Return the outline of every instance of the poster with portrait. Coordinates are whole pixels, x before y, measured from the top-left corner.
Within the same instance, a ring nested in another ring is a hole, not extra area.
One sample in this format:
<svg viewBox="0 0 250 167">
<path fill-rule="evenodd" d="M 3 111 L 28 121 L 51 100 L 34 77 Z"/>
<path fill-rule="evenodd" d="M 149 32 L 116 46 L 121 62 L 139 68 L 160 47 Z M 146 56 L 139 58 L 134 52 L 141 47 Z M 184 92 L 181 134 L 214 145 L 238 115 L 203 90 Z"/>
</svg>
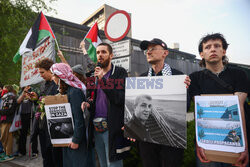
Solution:
<svg viewBox="0 0 250 167">
<path fill-rule="evenodd" d="M 49 104 L 45 105 L 45 109 L 47 121 L 48 129 L 52 144 L 55 145 L 67 146 L 72 140 L 73 135 L 73 131 L 74 127 L 72 114 L 71 110 L 70 103 L 62 103 L 58 104 Z M 48 98 L 56 96 L 49 96 L 44 99 Z"/>
<path fill-rule="evenodd" d="M 184 82 L 186 75 L 176 75 L 172 76 L 165 76 L 143 77 L 130 77 L 126 78 L 125 97 L 125 109 L 124 124 L 125 129 L 124 133 L 125 137 L 133 138 L 137 140 L 166 145 L 174 147 L 182 148 L 186 148 L 186 121 L 187 103 L 186 86 Z"/>
<path fill-rule="evenodd" d="M 207 150 L 221 151 L 228 152 L 236 153 L 243 152 L 245 149 L 244 132 L 243 134 L 241 114 L 239 104 L 238 96 L 195 96 L 195 103 L 196 135 L 197 145 Z"/>
</svg>

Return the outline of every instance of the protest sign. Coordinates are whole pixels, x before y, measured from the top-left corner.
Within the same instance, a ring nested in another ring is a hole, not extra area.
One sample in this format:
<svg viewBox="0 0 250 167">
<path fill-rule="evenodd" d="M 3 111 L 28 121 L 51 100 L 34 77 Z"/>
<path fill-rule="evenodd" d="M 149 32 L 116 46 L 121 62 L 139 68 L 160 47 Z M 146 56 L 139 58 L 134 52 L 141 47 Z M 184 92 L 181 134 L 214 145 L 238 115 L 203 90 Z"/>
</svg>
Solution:
<svg viewBox="0 0 250 167">
<path fill-rule="evenodd" d="M 242 118 L 239 103 L 238 96 L 229 95 L 227 96 L 213 96 L 195 96 L 195 109 L 196 131 L 196 137 L 197 145 L 205 149 L 205 153 L 208 159 L 212 161 L 222 162 L 229 163 L 236 163 L 236 161 L 239 156 L 237 153 L 243 152 L 245 149 L 245 144 L 244 133 L 242 123 Z"/>
<path fill-rule="evenodd" d="M 60 96 L 49 96 L 45 97 L 45 109 L 49 134 L 50 134 L 51 142 L 54 147 L 60 146 L 58 147 L 67 147 L 70 142 L 72 141 L 73 131 L 74 127 L 72 114 L 71 110 L 70 103 L 68 103 L 67 97 L 68 96 L 64 95 L 63 96 L 59 95 Z"/>
<path fill-rule="evenodd" d="M 186 75 L 176 75 L 174 76 L 165 76 L 143 77 L 130 77 L 126 78 L 125 99 L 125 115 L 124 120 L 125 126 L 125 137 L 134 138 L 138 140 L 180 148 L 186 148 L 186 98 L 186 86 L 184 82 Z"/>
<path fill-rule="evenodd" d="M 55 59 L 55 48 L 54 50 L 55 43 L 53 39 L 54 38 L 47 37 L 37 44 L 37 46 L 35 50 L 33 51 L 27 52 L 22 55 L 22 70 L 21 77 L 20 86 L 23 87 L 41 82 L 42 80 L 43 82 L 43 78 L 41 78 L 37 68 L 35 68 L 35 63 L 45 58 L 49 58 L 53 60 Z"/>
</svg>

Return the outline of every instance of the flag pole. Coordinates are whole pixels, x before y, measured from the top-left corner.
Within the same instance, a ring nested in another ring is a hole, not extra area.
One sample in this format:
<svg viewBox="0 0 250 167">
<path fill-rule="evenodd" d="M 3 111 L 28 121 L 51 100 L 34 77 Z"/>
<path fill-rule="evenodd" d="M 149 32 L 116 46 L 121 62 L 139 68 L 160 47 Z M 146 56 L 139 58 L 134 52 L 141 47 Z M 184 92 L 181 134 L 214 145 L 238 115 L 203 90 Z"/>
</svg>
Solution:
<svg viewBox="0 0 250 167">
<path fill-rule="evenodd" d="M 55 37 L 55 42 L 58 50 L 60 50 L 58 43 L 56 38 Z"/>
</svg>

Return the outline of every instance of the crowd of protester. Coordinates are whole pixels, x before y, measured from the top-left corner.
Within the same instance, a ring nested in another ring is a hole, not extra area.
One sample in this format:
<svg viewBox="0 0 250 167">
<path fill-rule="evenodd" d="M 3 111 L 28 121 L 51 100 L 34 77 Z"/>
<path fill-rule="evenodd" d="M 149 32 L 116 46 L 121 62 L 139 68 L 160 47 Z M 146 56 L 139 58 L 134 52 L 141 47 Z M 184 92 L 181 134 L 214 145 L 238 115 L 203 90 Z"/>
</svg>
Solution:
<svg viewBox="0 0 250 167">
<path fill-rule="evenodd" d="M 32 85 L 26 86 L 17 91 L 16 86 L 8 85 L 0 85 L 0 129 L 1 133 L 0 144 L 0 162 L 10 161 L 19 156 L 26 156 L 28 151 L 31 158 L 36 158 L 40 152 L 38 152 L 38 138 L 39 138 L 44 167 L 94 167 L 97 165 L 95 155 L 95 150 L 101 167 L 123 167 L 123 161 L 129 154 L 131 142 L 137 142 L 140 156 L 144 167 L 157 167 L 180 166 L 183 158 L 184 149 L 146 142 L 124 137 L 124 119 L 125 83 L 125 79 L 128 75 L 124 68 L 115 66 L 111 62 L 113 55 L 112 47 L 106 43 L 100 43 L 96 49 L 97 59 L 100 64 L 93 70 L 86 73 L 81 64 L 70 68 L 61 51 L 57 51 L 62 63 L 55 63 L 51 60 L 46 58 L 36 63 L 35 67 L 38 68 L 40 75 L 44 80 L 39 88 Z M 238 95 L 240 100 L 240 105 L 245 105 L 246 123 L 243 121 L 245 131 L 249 136 L 249 132 L 245 129 L 249 124 L 248 116 L 250 111 L 244 103 L 249 92 L 249 82 L 244 72 L 240 70 L 227 67 L 227 57 L 225 56 L 228 44 L 222 34 L 217 33 L 215 34 L 210 34 L 202 38 L 199 45 L 199 51 L 202 59 L 201 64 L 206 70 L 193 73 L 183 81 L 188 89 L 188 106 L 190 101 L 195 95 L 206 94 L 225 94 L 232 93 Z M 39 98 L 56 94 L 66 95 L 71 107 L 74 127 L 72 140 L 67 147 L 53 147 L 48 129 L 46 116 L 39 111 Z M 168 54 L 168 48 L 165 42 L 159 39 L 155 38 L 150 41 L 141 41 L 140 48 L 145 51 L 150 68 L 140 76 L 157 76 L 178 75 L 182 73 L 166 64 L 165 59 Z M 196 146 L 196 150 L 197 166 L 232 166 L 232 164 L 210 162 L 207 158 L 202 148 Z M 21 111 L 21 118 L 22 128 L 14 133 L 9 131 L 15 115 L 16 111 Z M 247 166 L 249 159 L 247 141 L 245 151 L 241 153 L 237 162 L 242 166 Z M 211 74 L 227 82 L 232 85 L 232 89 L 228 89 L 219 84 L 211 77 Z M 13 153 L 13 133 L 18 134 L 18 149 Z M 29 143 L 31 150 L 27 151 L 26 148 L 28 134 L 31 135 Z M 84 53 L 86 53 L 84 41 L 80 45 Z M 110 81 L 113 85 L 112 89 L 105 89 L 106 86 L 110 85 Z M 86 117 L 87 111 L 89 115 Z"/>
</svg>

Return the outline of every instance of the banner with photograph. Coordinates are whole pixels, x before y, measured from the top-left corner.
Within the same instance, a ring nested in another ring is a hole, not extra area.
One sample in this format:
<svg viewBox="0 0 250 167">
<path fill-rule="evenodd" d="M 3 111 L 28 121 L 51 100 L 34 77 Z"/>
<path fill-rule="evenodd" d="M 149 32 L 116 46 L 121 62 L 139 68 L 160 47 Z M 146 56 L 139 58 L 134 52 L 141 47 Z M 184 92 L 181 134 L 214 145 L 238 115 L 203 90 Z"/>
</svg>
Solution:
<svg viewBox="0 0 250 167">
<path fill-rule="evenodd" d="M 195 96 L 195 102 L 196 138 L 198 146 L 199 146 L 207 150 L 211 150 L 229 152 L 237 153 L 245 151 L 245 146 L 244 135 L 242 127 L 242 122 L 240 109 L 239 104 L 238 96 Z"/>
<path fill-rule="evenodd" d="M 74 127 L 72 114 L 70 104 L 68 103 L 61 103 L 63 104 L 59 104 L 45 105 L 45 109 L 47 121 L 48 129 L 50 136 L 52 145 L 53 144 L 67 144 L 71 142 L 72 141 L 73 131 Z"/>
<path fill-rule="evenodd" d="M 40 75 L 38 69 L 39 68 L 35 68 L 35 63 L 45 58 L 49 58 L 53 60 L 55 59 L 55 43 L 53 39 L 54 38 L 47 37 L 37 44 L 37 46 L 35 50 L 30 52 L 27 52 L 22 55 L 22 71 L 21 75 L 20 86 L 23 87 L 41 82 L 43 79 Z"/>
<path fill-rule="evenodd" d="M 186 86 L 184 82 L 186 75 L 176 75 L 172 76 L 165 76 L 143 77 L 130 77 L 126 78 L 125 103 L 125 115 L 124 120 L 125 126 L 125 137 L 134 138 L 138 140 L 175 147 L 182 148 L 186 148 L 186 117 L 187 105 Z"/>
</svg>

